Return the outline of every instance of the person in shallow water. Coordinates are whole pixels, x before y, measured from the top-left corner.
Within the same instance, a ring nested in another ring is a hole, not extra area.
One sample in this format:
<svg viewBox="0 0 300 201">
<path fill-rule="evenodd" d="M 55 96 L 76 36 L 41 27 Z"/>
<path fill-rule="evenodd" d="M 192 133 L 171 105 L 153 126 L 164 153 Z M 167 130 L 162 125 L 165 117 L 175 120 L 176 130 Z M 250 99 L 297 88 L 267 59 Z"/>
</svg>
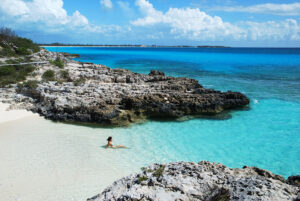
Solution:
<svg viewBox="0 0 300 201">
<path fill-rule="evenodd" d="M 107 139 L 108 142 L 107 143 L 106 148 L 126 148 L 128 147 L 121 145 L 117 145 L 115 147 L 112 143 L 112 136 L 109 136 Z"/>
</svg>

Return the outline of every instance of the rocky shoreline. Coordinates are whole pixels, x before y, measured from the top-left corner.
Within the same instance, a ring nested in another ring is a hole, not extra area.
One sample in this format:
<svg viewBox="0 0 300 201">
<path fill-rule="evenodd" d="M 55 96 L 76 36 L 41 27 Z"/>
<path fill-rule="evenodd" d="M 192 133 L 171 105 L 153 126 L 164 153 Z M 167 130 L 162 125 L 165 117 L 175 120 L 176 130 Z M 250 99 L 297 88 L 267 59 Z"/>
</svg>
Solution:
<svg viewBox="0 0 300 201">
<path fill-rule="evenodd" d="M 170 119 L 175 120 L 179 118 L 189 116 L 208 115 L 215 116 L 231 109 L 241 109 L 249 104 L 249 100 L 244 94 L 237 92 L 223 92 L 203 88 L 195 79 L 170 77 L 159 71 L 151 71 L 148 75 L 136 73 L 123 69 L 112 69 L 103 65 L 78 62 L 69 59 L 79 55 L 69 55 L 65 53 L 54 53 L 44 49 L 30 56 L 30 62 L 48 61 L 45 63 L 36 65 L 35 69 L 26 79 L 23 83 L 13 84 L 7 87 L 0 88 L 0 102 L 9 103 L 11 109 L 26 109 L 32 111 L 52 120 L 58 121 L 80 123 L 93 123 L 111 126 L 125 126 L 151 118 Z M 199 163 L 178 162 L 166 164 L 154 164 L 143 169 L 141 173 L 131 175 L 115 182 L 101 193 L 89 199 L 90 201 L 111 200 L 199 200 L 212 201 L 243 200 L 281 200 L 300 201 L 299 188 L 300 176 L 292 176 L 287 180 L 268 171 L 253 167 L 245 167 L 241 169 L 231 169 L 223 165 L 203 161 Z M 44 76 L 51 70 L 51 79 Z M 59 62 L 63 62 L 63 67 L 59 66 Z"/>
<path fill-rule="evenodd" d="M 237 168 L 231 169 L 221 164 L 211 163 L 206 161 L 202 161 L 198 163 L 188 162 L 177 162 L 165 164 L 154 164 L 142 169 L 142 172 L 125 177 L 115 182 L 101 193 L 87 200 L 90 201 L 132 201 L 136 200 L 153 201 L 172 201 L 176 200 L 189 201 L 229 201 L 233 200 L 262 201 L 300 201 L 300 176 L 292 176 L 285 180 L 282 176 L 276 175 L 266 170 L 260 169 L 256 167 L 249 167 L 245 166 L 241 169 Z"/>
<path fill-rule="evenodd" d="M 3 102 L 7 102 L 12 103 L 12 108 L 25 108 L 37 113 L 51 120 L 69 122 L 94 123 L 102 125 L 121 126 L 125 126 L 136 122 L 140 122 L 150 118 L 175 119 L 186 116 L 209 115 L 214 115 L 219 114 L 226 110 L 241 108 L 249 104 L 249 99 L 241 93 L 237 92 L 222 92 L 203 88 L 195 79 L 170 77 L 159 71 L 151 71 L 148 75 L 135 73 L 124 69 L 114 69 L 101 65 L 77 62 L 69 59 L 67 54 L 63 53 L 54 53 L 43 49 L 39 52 L 31 56 L 31 61 L 45 61 L 58 59 L 64 62 L 64 69 L 62 70 L 51 63 L 39 65 L 37 68 L 27 80 L 38 80 L 36 87 L 19 86 L 15 85 L 11 88 L 2 88 L 1 98 Z M 48 70 L 52 70 L 55 74 L 55 80 L 47 81 L 43 80 L 43 73 Z"/>
</svg>

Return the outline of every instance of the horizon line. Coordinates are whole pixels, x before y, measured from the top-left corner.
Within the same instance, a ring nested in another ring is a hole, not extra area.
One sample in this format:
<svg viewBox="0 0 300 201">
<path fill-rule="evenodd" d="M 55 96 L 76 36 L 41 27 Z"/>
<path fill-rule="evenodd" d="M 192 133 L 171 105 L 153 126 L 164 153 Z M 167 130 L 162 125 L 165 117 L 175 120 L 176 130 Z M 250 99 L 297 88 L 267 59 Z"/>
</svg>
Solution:
<svg viewBox="0 0 300 201">
<path fill-rule="evenodd" d="M 142 48 L 161 47 L 165 47 L 184 48 L 287 48 L 300 49 L 300 47 L 295 47 L 279 46 L 232 46 L 214 45 L 151 45 L 131 44 L 117 44 L 119 45 L 111 44 L 99 44 L 95 45 L 91 44 L 57 44 L 57 45 L 52 43 L 48 44 L 37 43 L 37 45 L 38 45 L 42 47 L 138 47 Z"/>
</svg>

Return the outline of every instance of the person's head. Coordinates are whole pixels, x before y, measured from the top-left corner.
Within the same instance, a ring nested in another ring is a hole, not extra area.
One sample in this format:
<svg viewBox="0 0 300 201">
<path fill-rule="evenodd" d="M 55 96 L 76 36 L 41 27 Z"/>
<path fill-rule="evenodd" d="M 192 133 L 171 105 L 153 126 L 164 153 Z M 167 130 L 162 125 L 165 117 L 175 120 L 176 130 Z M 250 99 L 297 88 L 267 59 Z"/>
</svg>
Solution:
<svg viewBox="0 0 300 201">
<path fill-rule="evenodd" d="M 109 136 L 107 139 L 108 142 L 112 141 L 112 136 Z"/>
</svg>

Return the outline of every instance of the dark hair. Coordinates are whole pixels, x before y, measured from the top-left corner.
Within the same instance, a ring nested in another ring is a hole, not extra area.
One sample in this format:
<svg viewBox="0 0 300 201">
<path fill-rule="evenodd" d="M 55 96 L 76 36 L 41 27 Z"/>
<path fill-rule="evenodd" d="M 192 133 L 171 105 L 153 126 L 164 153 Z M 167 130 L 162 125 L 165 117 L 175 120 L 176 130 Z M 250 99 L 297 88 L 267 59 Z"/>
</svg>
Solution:
<svg viewBox="0 0 300 201">
<path fill-rule="evenodd" d="M 111 141 L 112 140 L 112 136 L 109 136 L 107 139 L 107 141 Z"/>
</svg>

